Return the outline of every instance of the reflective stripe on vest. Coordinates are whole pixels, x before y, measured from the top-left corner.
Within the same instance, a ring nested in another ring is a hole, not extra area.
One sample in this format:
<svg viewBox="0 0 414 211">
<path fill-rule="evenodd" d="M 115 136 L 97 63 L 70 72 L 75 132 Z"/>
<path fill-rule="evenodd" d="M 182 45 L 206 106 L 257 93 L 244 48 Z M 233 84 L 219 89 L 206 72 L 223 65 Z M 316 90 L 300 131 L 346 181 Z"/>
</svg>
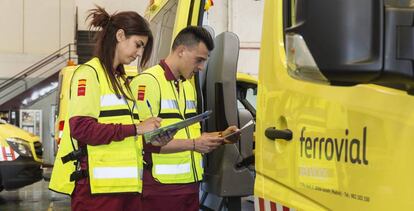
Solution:
<svg viewBox="0 0 414 211">
<path fill-rule="evenodd" d="M 161 109 L 172 109 L 177 110 L 179 109 L 178 102 L 176 100 L 162 99 L 161 98 L 160 107 L 161 105 Z"/>
<path fill-rule="evenodd" d="M 136 168 L 134 167 L 98 167 L 93 169 L 93 174 L 95 179 L 100 179 L 119 178 L 136 178 L 138 177 L 138 173 Z"/>
<path fill-rule="evenodd" d="M 101 96 L 100 101 L 100 103 L 101 107 L 114 106 L 125 105 L 125 99 L 123 97 L 119 98 L 118 97 L 116 94 L 109 94 Z"/>
<path fill-rule="evenodd" d="M 163 165 L 154 165 L 156 174 L 160 175 L 163 174 L 178 174 L 189 173 L 190 171 L 190 164 L 188 163 L 186 164 L 181 164 Z"/>
<path fill-rule="evenodd" d="M 166 154 L 151 153 L 153 165 L 152 172 L 154 178 L 158 181 L 165 184 L 180 184 L 191 183 L 197 181 L 201 181 L 203 172 L 202 165 L 202 157 L 200 153 L 188 151 Z M 164 118 L 160 126 L 166 126 L 180 121 L 190 115 L 196 114 L 196 98 L 194 89 L 189 81 L 185 81 L 181 83 L 180 91 L 180 95 L 175 94 L 173 86 L 171 86 L 171 82 L 166 80 L 164 74 L 164 70 L 158 65 L 147 70 L 146 73 L 152 74 L 158 80 L 161 90 L 160 108 L 159 117 Z M 177 132 L 173 139 L 190 139 L 200 137 L 200 124 L 193 124 L 187 130 L 183 129 Z M 176 97 L 182 97 L 179 99 Z"/>
<path fill-rule="evenodd" d="M 155 168 L 155 172 L 158 174 L 178 174 L 189 173 L 190 171 L 190 164 L 174 164 L 172 165 L 156 165 Z M 202 160 L 199 163 L 201 167 L 203 165 Z"/>
<path fill-rule="evenodd" d="M 189 109 L 194 109 L 195 111 L 196 107 L 196 102 L 193 100 L 187 100 L 186 103 L 186 108 Z"/>
</svg>

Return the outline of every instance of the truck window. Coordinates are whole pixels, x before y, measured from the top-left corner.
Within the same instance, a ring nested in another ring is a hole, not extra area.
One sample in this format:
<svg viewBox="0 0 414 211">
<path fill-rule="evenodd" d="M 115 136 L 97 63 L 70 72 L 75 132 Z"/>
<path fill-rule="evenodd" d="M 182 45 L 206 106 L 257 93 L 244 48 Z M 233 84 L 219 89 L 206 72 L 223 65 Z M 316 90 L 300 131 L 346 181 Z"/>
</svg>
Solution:
<svg viewBox="0 0 414 211">
<path fill-rule="evenodd" d="M 242 91 L 245 92 L 245 96 L 242 96 L 238 95 L 238 108 L 244 108 L 250 111 L 251 110 L 253 109 L 255 112 L 256 108 L 257 89 L 258 88 L 248 88 Z M 239 93 L 239 90 L 238 91 Z"/>
<path fill-rule="evenodd" d="M 237 83 L 236 87 L 237 97 L 237 103 L 238 109 L 245 109 L 249 111 L 254 119 L 255 119 L 256 115 L 256 108 L 257 88 L 257 83 L 244 81 L 243 80 L 242 78 L 237 77 Z"/>
</svg>

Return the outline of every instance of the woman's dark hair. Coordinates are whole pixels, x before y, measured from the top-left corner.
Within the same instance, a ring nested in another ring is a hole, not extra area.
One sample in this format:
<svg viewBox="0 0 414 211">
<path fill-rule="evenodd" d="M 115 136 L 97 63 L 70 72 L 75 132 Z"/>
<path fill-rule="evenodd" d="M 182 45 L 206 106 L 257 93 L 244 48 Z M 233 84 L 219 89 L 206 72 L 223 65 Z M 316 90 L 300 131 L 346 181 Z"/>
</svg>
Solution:
<svg viewBox="0 0 414 211">
<path fill-rule="evenodd" d="M 126 78 L 125 71 L 123 65 L 121 64 L 114 70 L 113 64 L 115 53 L 116 44 L 117 44 L 116 32 L 120 29 L 124 31 L 127 38 L 132 35 L 144 36 L 148 37 L 148 41 L 146 45 L 142 56 L 139 62 L 139 65 L 142 69 L 146 65 L 151 55 L 153 44 L 153 37 L 148 22 L 136 12 L 130 11 L 121 12 L 110 15 L 101 6 L 96 6 L 96 8 L 89 10 L 90 13 L 86 19 L 91 18 L 90 29 L 95 28 L 101 29 L 97 33 L 95 38 L 96 40 L 96 44 L 94 52 L 95 56 L 99 58 L 105 70 L 114 90 L 118 97 L 122 95 L 128 99 L 131 99 L 125 93 L 117 81 L 115 77 L 116 72 L 123 77 Z"/>
</svg>

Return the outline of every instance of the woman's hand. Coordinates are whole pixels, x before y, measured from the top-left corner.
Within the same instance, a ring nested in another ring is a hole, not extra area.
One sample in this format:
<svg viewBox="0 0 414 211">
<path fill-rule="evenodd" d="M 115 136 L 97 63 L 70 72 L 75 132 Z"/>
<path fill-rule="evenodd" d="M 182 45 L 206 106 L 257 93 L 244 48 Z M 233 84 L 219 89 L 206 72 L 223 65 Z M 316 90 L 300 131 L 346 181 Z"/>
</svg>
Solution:
<svg viewBox="0 0 414 211">
<path fill-rule="evenodd" d="M 135 125 L 137 135 L 141 135 L 145 133 L 156 129 L 160 127 L 162 119 L 158 117 L 151 117 L 143 121 L 138 124 Z"/>
<path fill-rule="evenodd" d="M 168 130 L 159 134 L 155 139 L 151 141 L 151 144 L 154 146 L 163 146 L 169 143 L 173 138 L 177 131 L 176 129 L 172 130 Z"/>
</svg>

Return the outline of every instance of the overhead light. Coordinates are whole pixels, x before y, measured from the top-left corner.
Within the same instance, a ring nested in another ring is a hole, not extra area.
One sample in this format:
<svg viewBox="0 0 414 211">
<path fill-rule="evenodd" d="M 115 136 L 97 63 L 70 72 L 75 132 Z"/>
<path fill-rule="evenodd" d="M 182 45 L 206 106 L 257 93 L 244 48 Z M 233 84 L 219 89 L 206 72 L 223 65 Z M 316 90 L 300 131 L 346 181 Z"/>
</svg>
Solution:
<svg viewBox="0 0 414 211">
<path fill-rule="evenodd" d="M 35 101 L 43 96 L 44 96 L 54 91 L 58 86 L 58 82 L 51 82 L 50 84 L 44 87 L 39 90 L 34 91 L 31 96 L 32 97 L 26 98 L 22 101 L 23 106 L 24 105 L 28 105 Z"/>
</svg>

